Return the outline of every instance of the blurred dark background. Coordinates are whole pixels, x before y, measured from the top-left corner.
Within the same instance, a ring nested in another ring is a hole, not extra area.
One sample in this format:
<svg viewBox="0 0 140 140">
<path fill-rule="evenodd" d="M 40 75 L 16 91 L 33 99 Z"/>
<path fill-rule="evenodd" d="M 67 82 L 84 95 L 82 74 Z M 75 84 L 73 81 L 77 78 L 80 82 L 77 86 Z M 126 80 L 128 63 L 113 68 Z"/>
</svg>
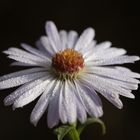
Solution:
<svg viewBox="0 0 140 140">
<path fill-rule="evenodd" d="M 0 51 L 7 49 L 12 46 L 20 47 L 20 42 L 25 42 L 30 44 L 34 44 L 34 43 L 41 35 L 45 34 L 44 26 L 46 20 L 53 20 L 56 24 L 59 29 L 64 29 L 69 30 L 73 29 L 81 33 L 83 29 L 89 26 L 95 28 L 96 32 L 96 37 L 95 37 L 98 42 L 109 40 L 113 43 L 113 46 L 121 47 L 127 49 L 129 54 L 136 54 L 140 56 L 140 45 L 139 41 L 140 35 L 140 20 L 139 5 L 136 1 L 118 0 L 90 0 L 92 1 L 86 0 L 82 1 L 78 0 L 60 0 L 56 1 L 50 0 L 30 0 L 26 1 L 18 0 L 0 0 Z M 104 115 L 101 119 L 105 122 L 107 129 L 107 134 L 102 137 L 100 127 L 97 125 L 90 127 L 84 132 L 82 136 L 82 140 L 128 140 L 140 140 L 140 108 L 139 110 L 140 102 L 140 90 L 132 92 L 136 95 L 136 99 L 134 100 L 122 98 L 124 105 L 123 111 L 116 108 L 103 98 L 102 97 L 104 108 Z M 52 131 L 47 128 L 46 121 L 46 113 L 35 128 L 29 121 L 29 117 L 32 109 L 35 105 L 36 101 L 26 106 L 22 109 L 18 109 L 13 112 L 11 106 L 6 108 L 3 104 L 3 99 L 15 89 L 8 89 L 10 90 L 1 91 L 0 96 L 0 140 L 56 140 L 56 138 Z M 6 56 L 1 53 L 0 56 L 0 75 L 2 75 L 20 69 L 13 67 L 8 67 L 11 61 L 6 58 Z M 126 65 L 134 71 L 140 72 L 139 61 L 134 65 L 132 64 Z"/>
</svg>

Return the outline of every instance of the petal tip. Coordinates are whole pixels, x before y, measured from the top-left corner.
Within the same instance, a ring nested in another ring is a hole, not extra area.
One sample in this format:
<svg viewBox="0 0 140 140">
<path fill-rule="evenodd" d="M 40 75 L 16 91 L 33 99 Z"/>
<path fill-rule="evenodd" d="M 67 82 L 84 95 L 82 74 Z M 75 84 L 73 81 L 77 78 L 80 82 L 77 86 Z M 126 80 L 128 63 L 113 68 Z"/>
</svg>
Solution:
<svg viewBox="0 0 140 140">
<path fill-rule="evenodd" d="M 6 97 L 3 101 L 4 105 L 7 106 L 10 104 L 8 102 L 7 99 Z"/>
<path fill-rule="evenodd" d="M 135 97 L 132 93 L 130 97 L 131 99 L 135 99 Z"/>
<path fill-rule="evenodd" d="M 34 119 L 30 117 L 30 121 L 34 126 L 35 128 L 37 125 L 38 123 L 39 122 Z"/>
<path fill-rule="evenodd" d="M 55 26 L 54 22 L 50 20 L 51 21 L 47 21 L 45 25 L 46 29 L 51 28 L 53 26 Z"/>
<path fill-rule="evenodd" d="M 123 104 L 120 105 L 116 107 L 119 109 L 122 109 L 123 108 Z"/>
<path fill-rule="evenodd" d="M 17 108 L 14 104 L 12 107 L 13 112 L 16 108 Z"/>
<path fill-rule="evenodd" d="M 140 57 L 138 55 L 137 57 L 137 61 L 140 60 Z"/>
</svg>

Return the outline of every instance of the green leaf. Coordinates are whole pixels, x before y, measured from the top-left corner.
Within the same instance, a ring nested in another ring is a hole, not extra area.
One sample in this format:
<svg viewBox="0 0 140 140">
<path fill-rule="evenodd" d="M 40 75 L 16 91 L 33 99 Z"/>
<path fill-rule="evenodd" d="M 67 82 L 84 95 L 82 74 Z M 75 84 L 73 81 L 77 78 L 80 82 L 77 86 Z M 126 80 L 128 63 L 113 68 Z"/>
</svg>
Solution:
<svg viewBox="0 0 140 140">
<path fill-rule="evenodd" d="M 56 128 L 55 131 L 54 131 L 57 136 L 58 140 L 62 140 L 73 128 L 73 126 L 63 125 L 63 126 Z"/>
<path fill-rule="evenodd" d="M 79 126 L 77 130 L 79 134 L 79 137 L 83 131 L 87 126 L 95 123 L 99 123 L 101 125 L 102 129 L 102 134 L 105 134 L 106 132 L 106 128 L 104 122 L 98 118 L 88 118 L 90 119 L 86 119 L 88 120 L 83 124 Z"/>
</svg>

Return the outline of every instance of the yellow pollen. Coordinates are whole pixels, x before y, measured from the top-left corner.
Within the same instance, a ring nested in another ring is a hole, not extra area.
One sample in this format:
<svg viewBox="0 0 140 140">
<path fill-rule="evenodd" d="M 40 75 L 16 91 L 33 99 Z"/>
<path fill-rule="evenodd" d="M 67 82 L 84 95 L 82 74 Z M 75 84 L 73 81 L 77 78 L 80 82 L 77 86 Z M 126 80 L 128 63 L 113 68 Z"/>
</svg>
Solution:
<svg viewBox="0 0 140 140">
<path fill-rule="evenodd" d="M 70 75 L 76 73 L 78 73 L 82 68 L 83 70 L 84 64 L 84 60 L 82 54 L 81 54 L 78 52 L 72 49 L 66 49 L 63 51 L 61 51 L 55 54 L 55 55 L 52 59 L 52 66 L 55 70 L 57 72 L 62 74 L 66 74 Z"/>
</svg>

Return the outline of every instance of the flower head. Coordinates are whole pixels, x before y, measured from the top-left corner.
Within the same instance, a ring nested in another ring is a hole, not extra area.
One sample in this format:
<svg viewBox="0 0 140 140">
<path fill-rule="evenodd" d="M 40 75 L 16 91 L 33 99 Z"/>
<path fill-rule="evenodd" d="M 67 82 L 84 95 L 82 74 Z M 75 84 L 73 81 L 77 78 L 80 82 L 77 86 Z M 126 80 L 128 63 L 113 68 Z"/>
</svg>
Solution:
<svg viewBox="0 0 140 140">
<path fill-rule="evenodd" d="M 133 72 L 127 68 L 118 65 L 126 63 L 132 63 L 140 59 L 138 56 L 130 56 L 126 55 L 126 50 L 119 48 L 111 47 L 111 43 L 108 41 L 98 44 L 93 40 L 95 33 L 92 28 L 86 28 L 79 37 L 76 31 L 71 31 L 67 32 L 64 30 L 58 31 L 54 23 L 50 21 L 46 23 L 46 30 L 47 36 L 42 36 L 36 44 L 38 49 L 32 47 L 26 44 L 21 44 L 23 49 L 14 48 L 10 48 L 6 51 L 3 52 L 9 55 L 7 56 L 16 61 L 11 65 L 25 66 L 34 67 L 20 71 L 5 75 L 0 78 L 0 89 L 5 89 L 18 86 L 20 87 L 4 99 L 5 105 L 13 105 L 13 108 L 23 107 L 40 96 L 38 101 L 31 114 L 30 120 L 35 126 L 39 120 L 47 109 L 47 114 L 48 126 L 51 128 L 58 124 L 60 119 L 62 123 L 75 123 L 78 119 L 82 124 L 87 120 L 87 114 L 93 117 L 99 117 L 103 115 L 102 104 L 97 92 L 104 96 L 108 100 L 117 107 L 121 109 L 123 105 L 120 99 L 120 95 L 130 98 L 134 98 L 134 95 L 130 92 L 137 89 L 139 81 L 135 78 L 140 78 L 140 74 Z"/>
</svg>

